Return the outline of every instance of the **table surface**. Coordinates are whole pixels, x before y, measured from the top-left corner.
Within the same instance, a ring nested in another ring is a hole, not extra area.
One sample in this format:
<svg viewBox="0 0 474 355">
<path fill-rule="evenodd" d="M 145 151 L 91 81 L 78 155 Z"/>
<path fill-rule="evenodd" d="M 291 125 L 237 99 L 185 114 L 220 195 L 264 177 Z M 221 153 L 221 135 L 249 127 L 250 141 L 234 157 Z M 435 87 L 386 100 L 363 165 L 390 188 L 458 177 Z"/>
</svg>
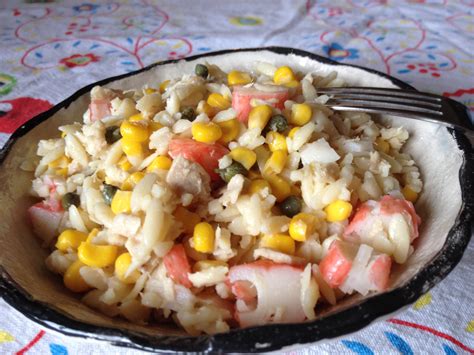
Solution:
<svg viewBox="0 0 474 355">
<path fill-rule="evenodd" d="M 419 89 L 448 96 L 462 102 L 474 110 L 474 0 L 415 0 L 397 1 L 387 0 L 259 1 L 242 0 L 235 2 L 165 0 L 158 2 L 144 1 L 60 1 L 41 4 L 25 1 L 3 0 L 0 9 L 0 83 L 0 111 L 8 112 L 0 119 L 0 147 L 15 128 L 36 114 L 59 102 L 85 85 L 103 78 L 139 69 L 158 60 L 181 57 L 227 48 L 269 46 L 273 45 L 300 48 L 346 63 L 363 65 L 387 73 L 407 82 Z M 461 262 L 449 276 L 410 307 L 389 320 L 375 323 L 361 331 L 330 343 L 306 346 L 290 353 L 354 353 L 358 354 L 389 353 L 411 354 L 415 353 L 450 354 L 474 353 L 474 312 L 473 301 L 474 243 L 471 242 Z M 91 353 L 139 353 L 134 351 L 62 336 L 32 322 L 0 300 L 0 353 L 84 354 Z"/>
</svg>

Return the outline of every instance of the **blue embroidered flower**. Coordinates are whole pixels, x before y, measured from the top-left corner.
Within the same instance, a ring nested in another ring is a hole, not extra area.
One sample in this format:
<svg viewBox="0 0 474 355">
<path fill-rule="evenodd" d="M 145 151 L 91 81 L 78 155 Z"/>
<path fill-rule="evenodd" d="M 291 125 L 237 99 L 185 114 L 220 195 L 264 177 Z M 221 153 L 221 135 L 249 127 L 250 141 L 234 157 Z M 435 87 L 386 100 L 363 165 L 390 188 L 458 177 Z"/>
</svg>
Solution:
<svg viewBox="0 0 474 355">
<path fill-rule="evenodd" d="M 77 6 L 73 6 L 74 13 L 75 12 L 80 14 L 84 13 L 95 14 L 100 5 L 88 3 L 84 3 L 82 4 Z"/>
<path fill-rule="evenodd" d="M 335 60 L 354 59 L 358 59 L 359 57 L 358 53 L 358 49 L 352 48 L 346 49 L 342 47 L 339 43 L 333 42 L 328 46 L 323 46 L 323 49 L 329 57 L 330 58 Z"/>
</svg>

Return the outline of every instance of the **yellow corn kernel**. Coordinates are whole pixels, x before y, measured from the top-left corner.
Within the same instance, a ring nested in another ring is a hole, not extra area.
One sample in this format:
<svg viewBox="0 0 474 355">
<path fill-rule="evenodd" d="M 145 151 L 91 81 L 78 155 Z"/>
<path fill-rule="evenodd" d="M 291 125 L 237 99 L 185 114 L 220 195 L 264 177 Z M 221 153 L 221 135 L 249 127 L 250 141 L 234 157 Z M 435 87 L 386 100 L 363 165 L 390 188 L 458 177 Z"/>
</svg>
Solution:
<svg viewBox="0 0 474 355">
<path fill-rule="evenodd" d="M 210 118 L 214 117 L 215 115 L 218 111 L 216 108 L 214 108 L 205 101 L 200 101 L 196 109 L 196 112 L 199 114 L 205 114 Z"/>
<path fill-rule="evenodd" d="M 91 288 L 84 280 L 80 274 L 81 267 L 86 266 L 79 260 L 77 260 L 69 266 L 64 275 L 63 278 L 64 285 L 70 290 L 77 293 L 81 293 L 86 291 Z"/>
<path fill-rule="evenodd" d="M 75 250 L 79 247 L 80 243 L 87 239 L 87 234 L 76 230 L 71 229 L 67 229 L 62 232 L 59 236 L 57 241 L 55 245 L 57 249 L 63 252 L 67 252 L 70 249 Z"/>
<path fill-rule="evenodd" d="M 56 170 L 55 173 L 58 175 L 65 177 L 67 177 L 68 173 L 68 169 L 67 167 L 65 168 L 61 168 Z"/>
<path fill-rule="evenodd" d="M 251 82 L 252 80 L 251 76 L 247 73 L 239 71 L 234 70 L 230 72 L 229 73 L 227 77 L 228 83 L 230 86 L 235 85 L 245 85 Z"/>
<path fill-rule="evenodd" d="M 260 105 L 253 108 L 252 109 L 249 114 L 248 124 L 248 128 L 250 129 L 254 128 L 258 128 L 261 130 L 265 129 L 264 128 L 267 124 L 270 119 L 272 114 L 272 110 L 270 106 L 266 105 Z"/>
<path fill-rule="evenodd" d="M 185 233 L 189 234 L 193 233 L 195 227 L 200 221 L 201 220 L 198 214 L 192 212 L 182 206 L 178 206 L 175 210 L 174 214 L 173 214 L 177 221 L 178 220 L 182 224 Z"/>
<path fill-rule="evenodd" d="M 93 245 L 93 241 L 95 237 L 96 237 L 99 232 L 100 231 L 96 228 L 93 228 L 87 237 L 86 241 L 84 242 L 88 243 L 92 243 Z"/>
<path fill-rule="evenodd" d="M 144 150 L 142 144 L 139 142 L 134 141 L 124 138 L 121 139 L 121 144 L 123 152 L 128 156 L 141 156 L 144 154 Z"/>
<path fill-rule="evenodd" d="M 66 132 L 62 131 L 61 134 L 61 138 L 65 138 L 67 134 Z"/>
<path fill-rule="evenodd" d="M 213 227 L 209 223 L 205 222 L 199 222 L 194 228 L 193 238 L 194 248 L 196 251 L 204 253 L 212 253 L 214 249 L 214 241 L 215 235 Z"/>
<path fill-rule="evenodd" d="M 221 128 L 222 134 L 222 135 L 219 141 L 224 144 L 226 144 L 232 141 L 237 138 L 240 132 L 240 125 L 238 120 L 234 118 L 234 119 L 224 121 L 215 123 Z"/>
<path fill-rule="evenodd" d="M 220 94 L 216 93 L 211 93 L 207 99 L 207 103 L 212 107 L 216 108 L 220 110 L 224 110 L 228 109 L 231 105 L 231 101 L 227 98 Z"/>
<path fill-rule="evenodd" d="M 405 199 L 413 203 L 416 202 L 416 201 L 418 197 L 418 193 L 413 190 L 407 185 L 402 189 L 402 193 Z"/>
<path fill-rule="evenodd" d="M 291 124 L 299 126 L 302 126 L 309 122 L 312 116 L 312 110 L 310 106 L 306 104 L 294 104 L 292 107 L 291 113 L 290 120 L 289 120 Z"/>
<path fill-rule="evenodd" d="M 250 194 L 254 194 L 258 193 L 262 190 L 266 188 L 268 188 L 271 194 L 271 189 L 270 185 L 267 180 L 261 179 L 256 179 L 251 181 L 248 187 L 248 193 Z"/>
<path fill-rule="evenodd" d="M 69 158 L 64 155 L 62 155 L 62 156 L 54 160 L 48 164 L 48 167 L 51 168 L 64 168 L 68 166 L 68 165 L 71 161 Z"/>
<path fill-rule="evenodd" d="M 136 142 L 145 142 L 149 137 L 149 133 L 148 129 L 146 125 L 140 124 L 136 121 L 132 122 L 124 120 L 120 127 L 120 133 L 124 139 Z"/>
<path fill-rule="evenodd" d="M 326 219 L 327 221 L 332 222 L 342 221 L 348 218 L 352 211 L 352 206 L 349 202 L 341 200 L 336 200 L 325 207 Z"/>
<path fill-rule="evenodd" d="M 269 149 L 273 152 L 279 150 L 287 151 L 287 145 L 285 136 L 277 132 L 272 131 L 267 133 L 266 138 L 266 142 L 268 145 Z"/>
<path fill-rule="evenodd" d="M 215 267 L 223 266 L 224 267 L 229 266 L 226 262 L 218 260 L 203 260 L 196 262 L 193 266 L 193 272 L 198 272 L 209 269 Z"/>
<path fill-rule="evenodd" d="M 295 251 L 295 242 L 290 236 L 282 234 L 275 234 L 273 235 L 264 235 L 261 240 L 261 246 L 275 250 L 283 253 L 292 255 Z"/>
<path fill-rule="evenodd" d="M 146 88 L 145 90 L 144 88 L 144 93 L 148 95 L 149 94 L 155 93 L 156 91 L 156 89 L 150 88 Z"/>
<path fill-rule="evenodd" d="M 291 186 L 286 180 L 279 176 L 275 174 L 273 174 L 265 176 L 265 178 L 269 183 L 271 187 L 272 193 L 276 198 L 278 202 L 282 201 L 286 198 L 291 195 Z"/>
<path fill-rule="evenodd" d="M 166 80 L 164 81 L 160 84 L 159 89 L 160 93 L 164 93 L 166 90 L 170 82 L 170 80 Z"/>
<path fill-rule="evenodd" d="M 302 241 L 300 242 L 306 241 L 307 237 L 313 233 L 316 225 L 316 221 L 317 221 L 315 216 L 308 213 L 300 213 L 292 217 L 289 228 L 289 233 L 292 238 L 297 241 Z"/>
<path fill-rule="evenodd" d="M 249 149 L 244 147 L 239 147 L 232 149 L 230 153 L 229 154 L 231 158 L 235 161 L 239 162 L 241 164 L 248 170 L 254 165 L 257 159 L 256 153 Z"/>
<path fill-rule="evenodd" d="M 157 169 L 168 170 L 169 170 L 172 164 L 172 160 L 169 157 L 165 156 L 157 156 L 148 166 L 146 170 L 148 172 L 152 172 Z"/>
<path fill-rule="evenodd" d="M 266 162 L 264 166 L 264 175 L 269 174 L 275 173 L 278 174 L 283 170 L 286 164 L 288 157 L 288 155 L 286 151 L 282 150 L 275 150 L 270 157 Z"/>
<path fill-rule="evenodd" d="M 390 144 L 386 141 L 380 137 L 376 139 L 375 143 L 376 145 L 379 149 L 381 151 L 384 153 L 388 153 L 390 149 Z"/>
<path fill-rule="evenodd" d="M 288 136 L 289 137 L 292 139 L 293 139 L 296 133 L 300 128 L 301 127 L 295 127 L 293 128 L 289 131 Z"/>
<path fill-rule="evenodd" d="M 124 191 L 118 190 L 115 194 L 112 200 L 111 207 L 112 210 L 114 214 L 126 213 L 130 213 L 131 211 L 131 198 L 132 192 L 130 191 Z"/>
<path fill-rule="evenodd" d="M 154 132 L 164 127 L 161 123 L 154 121 L 150 121 L 148 127 L 151 132 Z"/>
<path fill-rule="evenodd" d="M 212 122 L 206 123 L 200 122 L 196 122 L 192 124 L 192 129 L 191 129 L 193 137 L 196 141 L 206 143 L 213 143 L 220 139 L 222 135 L 222 131 L 220 127 L 216 124 Z"/>
<path fill-rule="evenodd" d="M 131 122 L 139 122 L 143 120 L 144 120 L 144 118 L 142 114 L 140 113 L 136 114 L 135 114 L 129 117 L 128 121 Z"/>
<path fill-rule="evenodd" d="M 121 170 L 122 169 L 124 171 L 129 171 L 132 167 L 132 165 L 124 155 L 117 163 Z"/>
<path fill-rule="evenodd" d="M 125 191 L 129 191 L 133 189 L 143 178 L 146 175 L 142 172 L 135 172 L 129 176 L 126 181 L 122 184 L 121 189 Z"/>
<path fill-rule="evenodd" d="M 101 268 L 113 265 L 117 257 L 118 247 L 114 245 L 98 245 L 82 242 L 78 248 L 78 257 L 81 262 L 88 266 Z"/>
<path fill-rule="evenodd" d="M 128 270 L 131 264 L 131 253 L 125 252 L 118 257 L 115 261 L 115 269 L 114 271 L 119 280 L 127 284 L 133 284 L 137 281 L 140 276 L 140 272 L 137 270 L 135 270 L 130 274 L 126 276 Z"/>
<path fill-rule="evenodd" d="M 291 84 L 296 81 L 296 79 L 292 69 L 287 66 L 283 66 L 281 67 L 280 67 L 275 71 L 273 79 L 276 84 L 280 85 Z"/>
</svg>

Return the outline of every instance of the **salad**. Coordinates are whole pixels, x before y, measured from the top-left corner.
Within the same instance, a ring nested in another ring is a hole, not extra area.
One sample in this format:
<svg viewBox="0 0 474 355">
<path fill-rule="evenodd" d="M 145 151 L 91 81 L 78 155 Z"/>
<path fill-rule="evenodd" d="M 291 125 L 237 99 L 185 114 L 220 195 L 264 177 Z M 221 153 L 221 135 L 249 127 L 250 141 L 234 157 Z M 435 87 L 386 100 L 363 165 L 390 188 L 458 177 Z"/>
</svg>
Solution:
<svg viewBox="0 0 474 355">
<path fill-rule="evenodd" d="M 367 113 L 334 112 L 324 104 L 330 97 L 318 94 L 318 88 L 345 85 L 336 73 L 300 72 L 293 68 L 257 61 L 249 71 L 234 70 L 227 72 L 210 63 L 196 64 L 194 72 L 159 83 L 150 78 L 148 86 L 123 90 L 94 87 L 82 122 L 61 126 L 56 138 L 41 140 L 38 144 L 32 191 L 41 200 L 29 208 L 29 216 L 35 233 L 51 251 L 45 263 L 51 271 L 62 276 L 64 287 L 79 295 L 85 304 L 111 317 L 120 316 L 132 322 L 146 324 L 174 322 L 191 335 L 225 332 L 234 327 L 246 327 L 272 323 L 292 323 L 315 319 L 320 309 L 354 293 L 364 295 L 389 289 L 391 268 L 405 263 L 411 254 L 421 221 L 413 206 L 423 188 L 419 171 L 411 156 L 401 151 L 410 134 L 402 127 L 387 127 L 373 121 Z"/>
</svg>

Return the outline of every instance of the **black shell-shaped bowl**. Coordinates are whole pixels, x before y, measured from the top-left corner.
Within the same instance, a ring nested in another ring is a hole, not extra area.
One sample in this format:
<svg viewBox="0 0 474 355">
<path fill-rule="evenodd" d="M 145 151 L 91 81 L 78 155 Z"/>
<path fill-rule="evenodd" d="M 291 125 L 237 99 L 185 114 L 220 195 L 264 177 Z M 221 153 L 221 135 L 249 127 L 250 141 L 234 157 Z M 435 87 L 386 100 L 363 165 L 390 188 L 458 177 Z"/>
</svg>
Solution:
<svg viewBox="0 0 474 355">
<path fill-rule="evenodd" d="M 383 117 L 388 123 L 405 126 L 412 136 L 404 151 L 411 153 L 420 168 L 425 185 L 416 207 L 423 220 L 420 237 L 416 242 L 416 250 L 405 265 L 395 268 L 391 280 L 392 287 L 386 292 L 365 297 L 349 297 L 333 308 L 320 311 L 318 319 L 311 322 L 295 324 L 277 324 L 234 330 L 222 335 L 190 337 L 173 325 L 139 326 L 120 319 L 112 319 L 89 308 L 80 302 L 79 298 L 66 290 L 59 279 L 46 269 L 44 263 L 47 253 L 33 235 L 27 222 L 26 210 L 34 201 L 28 196 L 32 175 L 19 169 L 21 162 L 35 154 L 37 142 L 41 139 L 57 136 L 57 126 L 82 120 L 82 114 L 87 108 L 90 91 L 94 84 L 123 89 L 140 87 L 146 83 L 155 85 L 165 79 L 192 72 L 196 63 L 208 61 L 217 64 L 227 71 L 233 68 L 249 69 L 256 60 L 272 62 L 278 65 L 287 64 L 300 71 L 318 71 L 324 74 L 334 71 L 350 85 L 393 87 L 415 90 L 405 83 L 372 70 L 337 63 L 305 51 L 286 48 L 263 48 L 228 50 L 191 57 L 184 60 L 160 62 L 135 72 L 103 80 L 85 87 L 51 109 L 32 119 L 14 133 L 0 154 L 0 209 L 0 295 L 11 305 L 27 317 L 48 328 L 67 335 L 99 340 L 122 346 L 151 351 L 242 352 L 269 351 L 338 337 L 359 330 L 377 319 L 388 316 L 412 302 L 447 276 L 459 261 L 471 237 L 474 199 L 473 149 L 465 135 L 434 124 L 399 118 Z M 458 115 L 463 119 L 469 119 L 461 109 Z"/>
</svg>

